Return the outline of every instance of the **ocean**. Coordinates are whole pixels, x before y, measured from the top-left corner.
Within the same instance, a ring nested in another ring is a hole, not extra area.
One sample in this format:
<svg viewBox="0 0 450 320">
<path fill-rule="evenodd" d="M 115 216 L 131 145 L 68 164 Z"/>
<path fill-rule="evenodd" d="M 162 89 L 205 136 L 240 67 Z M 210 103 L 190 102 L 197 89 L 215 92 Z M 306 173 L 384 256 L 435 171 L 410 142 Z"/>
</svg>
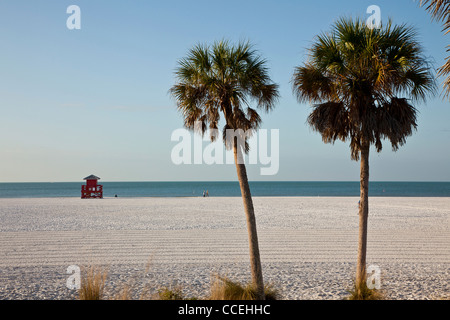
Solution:
<svg viewBox="0 0 450 320">
<path fill-rule="evenodd" d="M 102 182 L 105 198 L 117 196 L 122 197 L 202 197 L 204 191 L 208 190 L 209 196 L 218 197 L 236 197 L 241 195 L 238 182 Z M 250 182 L 252 196 L 257 197 L 263 196 L 284 197 L 298 196 L 315 197 L 359 196 L 359 182 Z M 450 182 L 370 182 L 369 191 L 369 196 L 376 197 L 450 197 Z M 56 183 L 0 183 L 0 198 L 34 198 L 57 197 L 81 197 L 81 186 L 83 182 L 60 182 Z"/>
</svg>

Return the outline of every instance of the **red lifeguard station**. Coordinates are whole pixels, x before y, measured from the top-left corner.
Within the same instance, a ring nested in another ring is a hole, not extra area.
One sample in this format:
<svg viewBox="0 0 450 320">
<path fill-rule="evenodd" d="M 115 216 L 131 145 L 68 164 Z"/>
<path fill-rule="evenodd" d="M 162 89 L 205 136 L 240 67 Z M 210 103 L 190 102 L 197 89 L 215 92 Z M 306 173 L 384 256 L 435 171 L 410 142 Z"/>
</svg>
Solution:
<svg viewBox="0 0 450 320">
<path fill-rule="evenodd" d="M 103 198 L 103 187 L 102 185 L 98 185 L 97 183 L 100 178 L 94 175 L 89 176 L 83 179 L 86 180 L 86 185 L 82 185 L 81 194 L 81 198 L 83 199 L 96 198 Z"/>
</svg>

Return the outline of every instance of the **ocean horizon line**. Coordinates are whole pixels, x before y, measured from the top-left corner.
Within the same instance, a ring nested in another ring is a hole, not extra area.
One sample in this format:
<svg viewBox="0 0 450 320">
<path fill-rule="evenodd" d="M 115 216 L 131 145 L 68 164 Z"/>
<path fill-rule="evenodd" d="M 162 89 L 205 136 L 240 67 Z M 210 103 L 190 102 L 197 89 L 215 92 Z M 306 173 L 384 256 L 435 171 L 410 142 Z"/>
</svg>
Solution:
<svg viewBox="0 0 450 320">
<path fill-rule="evenodd" d="M 203 182 L 208 183 L 234 183 L 238 183 L 238 180 L 105 180 L 99 179 L 103 183 L 170 183 L 199 183 Z M 265 183 L 291 183 L 289 182 L 298 183 L 345 183 L 352 182 L 350 183 L 361 182 L 358 180 L 249 180 L 250 183 L 260 182 Z M 368 182 L 385 183 L 450 183 L 450 181 L 432 180 L 371 180 Z M 84 183 L 83 179 L 75 181 L 8 181 L 0 182 L 0 184 L 11 184 L 26 183 L 30 184 L 37 183 Z"/>
<path fill-rule="evenodd" d="M 241 196 L 239 181 L 122 181 L 118 182 L 110 181 L 98 181 L 102 185 L 103 197 L 192 197 L 211 196 L 218 197 Z M 253 197 L 314 196 L 360 196 L 360 181 L 250 181 L 251 192 Z M 409 197 L 450 197 L 450 182 L 440 181 L 436 182 L 426 181 L 422 182 L 380 181 L 369 181 L 369 196 Z M 80 197 L 84 181 L 77 182 L 30 182 L 0 183 L 0 198 L 47 197 Z"/>
</svg>

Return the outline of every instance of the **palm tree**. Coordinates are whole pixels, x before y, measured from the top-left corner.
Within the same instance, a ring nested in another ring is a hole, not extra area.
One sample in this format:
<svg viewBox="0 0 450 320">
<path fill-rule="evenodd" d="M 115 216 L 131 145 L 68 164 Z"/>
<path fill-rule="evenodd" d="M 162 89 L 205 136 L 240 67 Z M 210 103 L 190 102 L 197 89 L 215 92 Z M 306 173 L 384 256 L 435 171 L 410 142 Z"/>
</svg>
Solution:
<svg viewBox="0 0 450 320">
<path fill-rule="evenodd" d="M 309 59 L 304 65 L 296 67 L 293 78 L 293 90 L 299 102 L 311 102 L 313 106 L 307 122 L 313 129 L 321 134 L 325 143 L 333 143 L 337 140 L 350 141 L 351 159 L 356 161 L 360 160 L 360 197 L 359 220 L 359 238 L 355 287 L 359 288 L 366 283 L 366 252 L 368 219 L 369 173 L 369 153 L 371 145 L 375 145 L 377 152 L 382 151 L 382 140 L 389 139 L 394 151 L 406 143 L 406 139 L 417 127 L 416 120 L 417 110 L 410 102 L 425 101 L 427 94 L 434 91 L 435 83 L 429 67 L 423 56 L 421 47 L 415 39 L 416 34 L 413 29 L 405 25 L 393 26 L 391 22 L 377 29 L 371 29 L 361 21 L 342 18 L 335 23 L 332 32 L 319 35 L 309 50 Z"/>
<path fill-rule="evenodd" d="M 256 290 L 258 299 L 264 299 L 264 287 L 254 210 L 243 154 L 249 151 L 247 140 L 251 135 L 261 124 L 261 119 L 257 111 L 250 106 L 250 102 L 254 102 L 257 108 L 267 111 L 272 109 L 279 97 L 278 86 L 271 82 L 265 60 L 261 58 L 248 42 L 232 45 L 227 41 L 215 42 L 212 46 L 198 45 L 191 49 L 187 57 L 180 60 L 179 65 L 175 73 L 177 82 L 170 90 L 171 95 L 176 99 L 179 110 L 184 118 L 184 124 L 186 128 L 193 130 L 199 127 L 202 135 L 206 132 L 208 127 L 211 131 L 217 132 L 220 118 L 222 114 L 226 123 L 223 128 L 223 139 L 228 150 L 233 149 L 236 168 L 246 216 L 249 242 L 252 283 Z M 246 137 L 236 136 L 231 139 L 226 137 L 230 130 L 237 132 L 246 132 Z M 210 135 L 212 141 L 216 140 L 216 135 Z"/>
<path fill-rule="evenodd" d="M 427 5 L 426 10 L 430 12 L 433 18 L 438 21 L 442 21 L 444 24 L 444 30 L 447 35 L 450 31 L 450 0 L 421 0 L 420 6 Z M 444 91 L 446 97 L 450 97 L 450 57 L 447 57 L 447 61 L 443 66 L 439 68 L 439 76 L 449 75 L 444 81 Z M 447 46 L 447 52 L 450 52 L 450 46 Z"/>
</svg>

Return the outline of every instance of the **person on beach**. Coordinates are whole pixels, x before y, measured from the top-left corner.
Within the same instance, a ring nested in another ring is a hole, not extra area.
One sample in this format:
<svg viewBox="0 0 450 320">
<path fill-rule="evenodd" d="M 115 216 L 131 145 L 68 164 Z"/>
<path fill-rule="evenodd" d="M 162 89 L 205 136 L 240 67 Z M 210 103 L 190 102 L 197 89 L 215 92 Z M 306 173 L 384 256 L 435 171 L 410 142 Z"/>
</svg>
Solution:
<svg viewBox="0 0 450 320">
<path fill-rule="evenodd" d="M 209 193 L 207 189 L 206 192 L 206 197 L 209 197 Z"/>
<path fill-rule="evenodd" d="M 203 191 L 203 197 L 205 197 L 206 193 L 205 195 L 205 191 Z"/>
</svg>

